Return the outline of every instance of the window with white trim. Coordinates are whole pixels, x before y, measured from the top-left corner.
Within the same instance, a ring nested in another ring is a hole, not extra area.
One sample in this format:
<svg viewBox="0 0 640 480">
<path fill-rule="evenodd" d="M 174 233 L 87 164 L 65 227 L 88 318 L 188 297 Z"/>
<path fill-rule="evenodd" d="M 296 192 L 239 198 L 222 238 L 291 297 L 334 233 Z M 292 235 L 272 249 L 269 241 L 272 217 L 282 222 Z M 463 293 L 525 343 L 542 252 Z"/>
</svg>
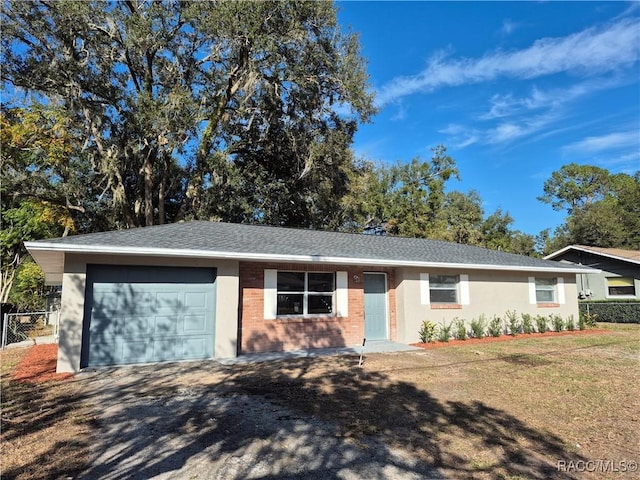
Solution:
<svg viewBox="0 0 640 480">
<path fill-rule="evenodd" d="M 456 275 L 433 275 L 429 275 L 429 291 L 430 303 L 445 303 L 458 304 L 458 285 L 459 277 Z"/>
<path fill-rule="evenodd" d="M 535 297 L 537 303 L 556 303 L 556 288 L 557 280 L 554 278 L 535 278 Z"/>
<path fill-rule="evenodd" d="M 633 277 L 606 277 L 607 287 L 607 296 L 611 297 L 620 296 L 628 297 L 630 296 L 635 297 L 636 293 L 634 281 Z"/>
<path fill-rule="evenodd" d="M 283 316 L 294 315 L 298 316 L 317 315 L 332 315 L 335 311 L 334 303 L 335 281 L 335 273 L 317 272 L 277 271 L 277 316 Z"/>
</svg>

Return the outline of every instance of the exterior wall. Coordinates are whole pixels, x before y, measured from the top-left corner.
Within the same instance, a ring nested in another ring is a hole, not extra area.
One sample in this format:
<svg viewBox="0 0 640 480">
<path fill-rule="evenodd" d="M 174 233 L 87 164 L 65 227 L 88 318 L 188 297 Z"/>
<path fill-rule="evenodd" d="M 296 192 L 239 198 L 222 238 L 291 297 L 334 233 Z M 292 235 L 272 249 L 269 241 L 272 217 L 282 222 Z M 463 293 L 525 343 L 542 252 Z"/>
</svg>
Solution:
<svg viewBox="0 0 640 480">
<path fill-rule="evenodd" d="M 80 370 L 86 277 L 87 264 L 160 266 L 175 267 L 190 267 L 217 268 L 216 287 L 215 340 L 214 354 L 216 358 L 236 357 L 237 345 L 238 293 L 239 289 L 238 276 L 238 262 L 204 259 L 187 258 L 139 257 L 108 255 L 96 255 L 66 254 L 62 288 L 62 304 L 59 335 L 57 372 L 75 372 Z"/>
<path fill-rule="evenodd" d="M 540 315 L 558 314 L 565 318 L 572 314 L 577 322 L 578 314 L 577 292 L 574 274 L 564 275 L 564 304 L 531 304 L 529 294 L 529 277 L 544 278 L 557 278 L 559 274 L 543 274 L 528 272 L 474 271 L 456 271 L 440 269 L 429 269 L 405 268 L 398 270 L 397 276 L 398 318 L 398 341 L 405 343 L 414 343 L 419 341 L 418 333 L 422 322 L 428 320 L 439 324 L 443 322 L 450 323 L 457 317 L 469 323 L 472 319 L 484 314 L 489 321 L 495 314 L 503 318 L 507 310 L 515 311 L 519 314 L 528 313 L 533 316 Z M 427 305 L 421 303 L 420 273 L 439 274 L 467 274 L 469 278 L 469 304 L 465 305 L 433 304 Z"/>
<path fill-rule="evenodd" d="M 240 262 L 240 292 L 241 310 L 238 336 L 240 340 L 239 353 L 247 353 L 331 347 L 351 346 L 361 344 L 364 336 L 364 272 L 383 272 L 387 274 L 388 316 L 388 330 L 390 339 L 397 339 L 396 315 L 395 272 L 391 269 L 383 269 L 368 267 L 316 264 L 282 264 L 274 263 Z M 285 318 L 264 319 L 264 271 L 269 269 L 287 271 L 329 272 L 346 271 L 348 279 L 348 317 Z"/>
<path fill-rule="evenodd" d="M 588 290 L 593 294 L 587 299 L 592 300 L 614 300 L 618 299 L 623 300 L 635 299 L 640 300 L 640 265 L 585 252 L 572 250 L 568 250 L 558 259 L 563 262 L 590 266 L 602 270 L 602 273 L 596 274 L 577 274 L 577 284 L 578 292 L 584 292 Z M 635 291 L 635 297 L 629 296 L 608 296 L 607 277 L 630 277 L 634 278 Z"/>
</svg>

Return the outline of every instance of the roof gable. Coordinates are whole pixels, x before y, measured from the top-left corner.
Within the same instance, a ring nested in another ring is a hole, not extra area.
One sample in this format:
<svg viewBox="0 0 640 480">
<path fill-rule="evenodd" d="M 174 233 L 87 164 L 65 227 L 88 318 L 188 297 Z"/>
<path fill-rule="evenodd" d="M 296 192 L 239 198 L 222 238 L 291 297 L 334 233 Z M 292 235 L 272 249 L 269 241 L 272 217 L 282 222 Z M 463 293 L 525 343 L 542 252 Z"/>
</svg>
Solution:
<svg viewBox="0 0 640 480">
<path fill-rule="evenodd" d="M 640 265 L 640 250 L 630 250 L 615 248 L 594 247 L 581 245 L 570 245 L 551 254 L 544 257 L 544 259 L 552 259 L 561 258 L 563 254 L 569 251 L 573 251 L 584 252 L 603 257 L 615 259 L 624 262 Z"/>
</svg>

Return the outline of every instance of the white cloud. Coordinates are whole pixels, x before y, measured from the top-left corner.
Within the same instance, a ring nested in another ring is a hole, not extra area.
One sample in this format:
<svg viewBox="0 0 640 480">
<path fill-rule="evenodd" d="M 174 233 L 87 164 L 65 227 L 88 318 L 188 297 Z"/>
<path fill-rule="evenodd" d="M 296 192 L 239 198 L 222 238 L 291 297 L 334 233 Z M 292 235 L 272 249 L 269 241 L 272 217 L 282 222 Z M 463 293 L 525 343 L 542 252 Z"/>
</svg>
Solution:
<svg viewBox="0 0 640 480">
<path fill-rule="evenodd" d="M 621 86 L 637 80 L 615 76 L 611 78 L 590 80 L 573 85 L 567 88 L 558 88 L 545 91 L 534 86 L 528 96 L 516 97 L 511 93 L 494 95 L 490 101 L 491 106 L 488 112 L 480 116 L 481 120 L 497 119 L 520 114 L 527 114 L 531 111 L 549 109 L 556 109 L 567 103 L 572 102 L 598 91 Z"/>
<path fill-rule="evenodd" d="M 448 143 L 457 148 L 461 149 L 479 142 L 480 138 L 480 132 L 477 130 L 468 128 L 458 124 L 449 124 L 448 126 L 442 129 L 437 132 L 450 136 Z"/>
<path fill-rule="evenodd" d="M 519 25 L 518 23 L 514 22 L 509 19 L 504 19 L 503 24 L 501 29 L 501 33 L 505 35 L 509 35 L 513 33 Z"/>
<path fill-rule="evenodd" d="M 389 119 L 392 121 L 401 121 L 406 119 L 407 117 L 407 109 L 405 105 L 401 102 L 398 102 L 398 107 L 396 113 Z"/>
<path fill-rule="evenodd" d="M 489 101 L 489 111 L 475 118 L 485 123 L 483 127 L 478 126 L 466 127 L 460 124 L 450 125 L 439 132 L 450 135 L 449 142 L 460 148 L 476 143 L 489 144 L 500 144 L 535 137 L 540 139 L 570 130 L 576 130 L 587 125 L 583 122 L 579 124 L 574 121 L 562 124 L 562 121 L 572 114 L 568 111 L 567 104 L 573 103 L 598 91 L 622 86 L 635 81 L 635 77 L 615 76 L 608 78 L 601 78 L 585 81 L 569 87 L 543 90 L 534 86 L 528 95 L 519 97 L 510 93 L 493 95 Z"/>
<path fill-rule="evenodd" d="M 378 105 L 383 105 L 408 95 L 424 91 L 431 91 L 443 87 L 491 81 L 501 77 L 527 79 L 566 72 L 579 73 L 590 75 L 615 71 L 634 64 L 640 57 L 640 30 L 637 18 L 621 20 L 603 27 L 593 27 L 565 37 L 539 39 L 526 49 L 514 51 L 495 51 L 478 58 L 448 58 L 446 52 L 441 52 L 432 57 L 423 71 L 413 76 L 397 77 L 378 90 L 377 99 Z"/>
<path fill-rule="evenodd" d="M 572 143 L 563 147 L 563 152 L 591 154 L 598 153 L 609 150 L 624 149 L 634 147 L 638 148 L 640 145 L 640 132 L 635 130 L 620 132 L 615 132 L 599 136 L 593 136 L 587 137 L 577 142 Z"/>
</svg>

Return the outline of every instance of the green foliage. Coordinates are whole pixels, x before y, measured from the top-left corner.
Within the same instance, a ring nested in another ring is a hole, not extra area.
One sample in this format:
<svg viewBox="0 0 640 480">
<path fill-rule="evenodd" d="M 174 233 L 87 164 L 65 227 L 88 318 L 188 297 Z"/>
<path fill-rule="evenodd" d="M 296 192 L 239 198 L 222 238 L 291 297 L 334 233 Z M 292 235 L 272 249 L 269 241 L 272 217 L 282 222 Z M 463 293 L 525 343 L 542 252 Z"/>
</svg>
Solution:
<svg viewBox="0 0 640 480">
<path fill-rule="evenodd" d="M 370 162 L 360 162 L 351 176 L 351 190 L 342 200 L 344 215 L 347 220 L 343 226 L 345 230 L 385 235 L 432 238 L 526 254 L 533 254 L 534 238 L 508 228 L 514 220 L 507 214 L 498 211 L 485 219 L 480 196 L 474 191 L 466 193 L 454 191 L 444 192 L 447 182 L 453 178 L 458 178 L 458 171 L 454 160 L 446 154 L 446 148 L 441 145 L 432 150 L 432 157 L 428 162 L 417 158 L 408 163 L 399 163 L 388 167 Z"/>
<path fill-rule="evenodd" d="M 508 331 L 510 335 L 516 335 L 520 332 L 521 326 L 516 311 L 510 311 L 506 311 Z"/>
<path fill-rule="evenodd" d="M 470 323 L 471 331 L 474 338 L 483 338 L 485 332 L 486 322 L 486 318 L 483 313 L 476 319 L 472 319 Z"/>
<path fill-rule="evenodd" d="M 447 323 L 443 321 L 443 322 L 440 326 L 439 324 L 438 333 L 438 340 L 442 342 L 447 342 L 450 340 L 453 323 L 451 323 L 447 324 Z"/>
<path fill-rule="evenodd" d="M 599 167 L 571 163 L 552 173 L 551 178 L 544 182 L 544 196 L 538 197 L 540 201 L 551 204 L 554 210 L 566 210 L 571 215 L 577 210 L 600 200 L 609 192 L 609 172 Z"/>
<path fill-rule="evenodd" d="M 562 317 L 562 316 L 555 314 L 557 315 L 553 315 L 552 320 L 552 322 L 553 328 L 555 332 L 559 332 L 563 330 L 565 326 L 565 323 Z"/>
<path fill-rule="evenodd" d="M 586 328 L 593 328 L 596 326 L 596 322 L 599 321 L 599 317 L 597 313 L 590 311 L 591 312 L 587 312 L 581 313 L 580 317 L 581 317 L 583 324 Z"/>
<path fill-rule="evenodd" d="M 422 343 L 430 343 L 435 341 L 437 333 L 438 327 L 436 323 L 428 321 L 429 320 L 424 320 L 421 325 L 419 332 L 419 338 Z"/>
<path fill-rule="evenodd" d="M 578 320 L 578 324 L 579 330 L 584 330 L 587 328 L 585 316 L 582 312 L 579 315 Z"/>
<path fill-rule="evenodd" d="M 8 301 L 9 297 L 13 296 L 15 303 L 26 304 L 30 303 L 22 292 L 31 291 L 34 295 L 42 289 L 34 289 L 29 279 L 33 278 L 33 267 L 38 268 L 32 263 L 23 270 L 20 269 L 30 258 L 24 246 L 24 241 L 34 240 L 56 236 L 63 232 L 63 227 L 67 217 L 55 206 L 39 200 L 29 198 L 9 204 L 3 197 L 3 208 L 1 214 L 3 228 L 0 232 L 0 245 L 2 268 L 2 286 L 0 298 L 3 303 Z M 16 278 L 22 282 L 20 291 L 12 292 Z"/>
<path fill-rule="evenodd" d="M 467 336 L 467 329 L 466 322 L 462 319 L 456 317 L 454 320 L 455 330 L 456 334 L 455 335 L 458 340 L 466 340 Z"/>
<path fill-rule="evenodd" d="M 546 254 L 553 252 L 569 244 L 579 244 L 606 247 L 637 249 L 640 244 L 640 170 L 632 176 L 624 173 L 612 174 L 608 171 L 599 167 L 586 165 L 568 164 L 557 171 L 545 182 L 544 189 L 545 194 L 538 199 L 548 203 L 556 210 L 566 210 L 568 215 L 566 223 L 557 228 L 552 235 L 547 229 L 541 233 L 538 239 L 539 248 Z"/>
<path fill-rule="evenodd" d="M 536 315 L 535 320 L 536 324 L 538 333 L 544 333 L 546 332 L 548 327 L 547 322 L 547 317 L 546 317 L 542 315 Z"/>
<path fill-rule="evenodd" d="M 523 313 L 522 315 L 521 313 L 522 321 L 522 325 L 523 333 L 527 334 L 531 334 L 534 331 L 532 318 L 531 314 L 527 313 Z"/>
<path fill-rule="evenodd" d="M 589 312 L 597 317 L 597 322 L 614 323 L 640 323 L 640 303 L 636 300 L 623 301 L 619 300 L 613 301 L 606 301 L 601 301 L 579 302 L 580 318 L 586 321 L 587 317 L 587 304 L 589 307 Z M 595 318 L 592 323 L 595 325 Z"/>
<path fill-rule="evenodd" d="M 446 154 L 446 148 L 440 145 L 432 149 L 433 154 L 429 162 L 415 157 L 411 162 L 398 163 L 389 167 L 375 165 L 369 162 L 361 164 L 351 192 L 344 200 L 347 218 L 351 218 L 352 224 L 348 227 L 355 231 L 365 231 L 369 233 L 407 236 L 408 237 L 430 237 L 440 229 L 440 216 L 444 200 L 444 190 L 446 182 L 452 177 L 458 178 L 458 171 L 454 160 Z"/>
<path fill-rule="evenodd" d="M 566 323 L 566 329 L 569 331 L 574 331 L 576 327 L 575 322 L 574 316 L 572 315 L 571 315 L 567 318 Z"/>
<path fill-rule="evenodd" d="M 45 306 L 45 294 L 47 289 L 44 285 L 44 274 L 40 268 L 33 260 L 29 259 L 21 264 L 16 273 L 13 288 L 10 293 L 8 301 L 17 307 L 18 311 L 25 311 L 30 312 L 43 310 Z"/>
<path fill-rule="evenodd" d="M 494 337 L 498 337 L 502 335 L 503 331 L 502 319 L 498 315 L 494 315 L 488 326 L 488 332 L 490 336 Z"/>
<path fill-rule="evenodd" d="M 442 238 L 458 243 L 472 245 L 478 245 L 482 243 L 483 237 L 482 227 L 484 214 L 481 199 L 478 193 L 473 190 L 467 193 L 453 191 L 446 194 L 444 204 L 442 210 L 442 214 L 446 222 L 446 232 L 439 233 Z"/>
<path fill-rule="evenodd" d="M 334 228 L 343 222 L 340 200 L 346 192 L 353 158 L 349 147 L 360 122 L 367 121 L 374 112 L 373 96 L 367 85 L 367 74 L 356 35 L 342 32 L 336 18 L 336 7 L 331 2 L 87 2 L 8 2 L 2 12 L 2 51 L 3 79 L 28 94 L 48 104 L 63 104 L 69 109 L 64 120 L 77 142 L 69 157 L 80 158 L 95 171 L 97 183 L 90 201 L 100 200 L 111 206 L 116 226 L 129 227 L 194 218 L 215 218 L 230 221 L 324 228 Z"/>
</svg>

